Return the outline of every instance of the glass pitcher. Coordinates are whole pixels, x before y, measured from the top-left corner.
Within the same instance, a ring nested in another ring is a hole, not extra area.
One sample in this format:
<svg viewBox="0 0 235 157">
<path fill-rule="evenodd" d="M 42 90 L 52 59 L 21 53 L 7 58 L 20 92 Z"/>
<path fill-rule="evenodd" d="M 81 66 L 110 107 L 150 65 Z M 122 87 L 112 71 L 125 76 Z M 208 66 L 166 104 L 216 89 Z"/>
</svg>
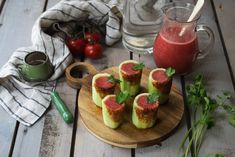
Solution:
<svg viewBox="0 0 235 157">
<path fill-rule="evenodd" d="M 158 67 L 162 67 L 164 68 L 171 67 L 175 69 L 177 74 L 184 74 L 190 71 L 194 62 L 198 58 L 204 58 L 209 52 L 213 45 L 214 41 L 214 35 L 211 29 L 204 25 L 197 25 L 197 21 L 199 18 L 199 14 L 193 21 L 187 22 L 187 21 L 192 12 L 194 8 L 194 5 L 188 3 L 180 2 L 174 2 L 165 5 L 162 9 L 163 11 L 163 24 L 159 33 L 154 43 L 153 53 L 155 62 Z M 208 40 L 207 44 L 204 50 L 199 50 L 198 45 L 199 41 L 197 33 L 201 31 L 207 32 Z"/>
<path fill-rule="evenodd" d="M 135 53 L 143 54 L 147 54 L 152 53 L 152 49 L 154 41 L 155 38 L 160 29 L 160 27 L 162 23 L 162 13 L 161 9 L 164 5 L 165 4 L 165 0 L 124 0 L 123 15 L 123 37 L 122 39 L 124 47 L 131 51 Z"/>
</svg>

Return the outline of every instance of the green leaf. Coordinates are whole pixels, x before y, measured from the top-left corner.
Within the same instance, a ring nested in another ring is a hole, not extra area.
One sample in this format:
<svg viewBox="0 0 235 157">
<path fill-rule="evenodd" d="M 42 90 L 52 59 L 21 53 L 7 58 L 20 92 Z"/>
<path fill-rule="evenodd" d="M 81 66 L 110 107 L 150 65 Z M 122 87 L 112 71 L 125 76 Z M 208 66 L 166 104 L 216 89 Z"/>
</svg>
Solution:
<svg viewBox="0 0 235 157">
<path fill-rule="evenodd" d="M 229 124 L 233 126 L 235 129 L 235 114 L 229 114 L 228 118 Z"/>
<path fill-rule="evenodd" d="M 145 66 L 145 64 L 144 63 L 140 63 L 135 65 L 134 65 L 132 69 L 136 71 L 139 70 L 143 69 Z"/>
<path fill-rule="evenodd" d="M 235 105 L 228 105 L 226 106 L 230 106 L 230 110 L 228 111 L 232 112 L 235 112 Z"/>
<path fill-rule="evenodd" d="M 119 104 L 121 104 L 128 100 L 130 97 L 130 93 L 129 95 L 128 91 L 125 90 L 125 91 L 120 92 L 116 97 L 116 102 Z"/>
<path fill-rule="evenodd" d="M 232 97 L 230 92 L 223 92 L 224 97 L 228 100 L 232 98 L 230 97 Z"/>
<path fill-rule="evenodd" d="M 199 104 L 200 102 L 197 96 L 193 95 L 189 95 L 187 99 L 187 102 L 189 102 L 185 105 L 192 106 L 195 104 Z"/>
<path fill-rule="evenodd" d="M 198 75 L 194 78 L 194 82 L 200 82 L 201 83 L 203 79 L 203 76 L 200 74 Z"/>
<path fill-rule="evenodd" d="M 122 82 L 118 79 L 117 79 L 112 75 L 111 74 L 108 78 L 109 81 L 113 83 L 119 83 Z"/>
<path fill-rule="evenodd" d="M 175 69 L 174 69 L 170 67 L 168 68 L 167 68 L 165 72 L 168 77 L 172 77 L 175 73 Z"/>
<path fill-rule="evenodd" d="M 225 111 L 230 112 L 235 113 L 235 105 L 229 105 L 223 104 L 222 106 L 224 110 L 227 110 Z"/>
<path fill-rule="evenodd" d="M 150 105 L 151 104 L 155 102 L 159 99 L 159 94 L 155 92 L 151 94 L 147 97 L 147 101 Z"/>
<path fill-rule="evenodd" d="M 214 125 L 214 118 L 210 115 L 207 113 L 206 113 L 202 115 L 199 120 L 198 120 L 201 125 L 206 125 L 207 129 L 209 129 L 213 127 Z"/>
</svg>

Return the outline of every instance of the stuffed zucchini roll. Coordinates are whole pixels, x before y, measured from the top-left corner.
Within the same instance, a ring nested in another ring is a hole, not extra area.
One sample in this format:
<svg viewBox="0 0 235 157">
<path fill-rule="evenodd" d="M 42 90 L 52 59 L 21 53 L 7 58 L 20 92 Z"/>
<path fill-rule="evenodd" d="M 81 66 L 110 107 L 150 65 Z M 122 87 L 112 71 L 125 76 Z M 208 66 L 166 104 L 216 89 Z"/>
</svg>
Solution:
<svg viewBox="0 0 235 157">
<path fill-rule="evenodd" d="M 159 105 L 158 97 L 156 98 L 151 98 L 152 96 L 148 93 L 143 93 L 138 95 L 137 95 L 134 100 L 133 104 L 132 117 L 132 121 L 134 125 L 138 128 L 143 129 L 152 127 L 155 123 L 157 118 L 157 112 Z M 148 99 L 153 99 L 151 100 Z"/>
<path fill-rule="evenodd" d="M 107 73 L 100 73 L 95 75 L 92 80 L 92 98 L 94 102 L 97 106 L 102 107 L 102 99 L 107 95 L 114 94 L 116 83 L 110 80 L 110 76 L 113 76 Z"/>
<path fill-rule="evenodd" d="M 125 103 L 123 103 L 119 104 L 116 100 L 116 96 L 114 95 L 107 95 L 102 101 L 102 112 L 104 124 L 109 127 L 114 129 L 116 128 L 122 123 L 124 116 L 125 107 Z"/>
<path fill-rule="evenodd" d="M 162 68 L 157 68 L 153 70 L 152 70 L 149 75 L 148 84 L 148 92 L 151 93 L 155 92 L 159 94 L 159 100 L 160 104 L 164 104 L 169 98 L 169 94 L 171 89 L 172 83 L 172 77 L 174 73 L 174 70 L 170 68 L 166 69 Z"/>
<path fill-rule="evenodd" d="M 142 68 L 144 67 L 143 63 L 140 63 L 140 64 L 136 61 L 132 60 L 128 60 L 123 62 L 119 65 L 119 76 L 121 81 L 120 85 L 121 89 L 121 91 L 127 90 L 131 96 L 135 96 L 140 90 L 140 85 L 142 72 Z"/>
</svg>

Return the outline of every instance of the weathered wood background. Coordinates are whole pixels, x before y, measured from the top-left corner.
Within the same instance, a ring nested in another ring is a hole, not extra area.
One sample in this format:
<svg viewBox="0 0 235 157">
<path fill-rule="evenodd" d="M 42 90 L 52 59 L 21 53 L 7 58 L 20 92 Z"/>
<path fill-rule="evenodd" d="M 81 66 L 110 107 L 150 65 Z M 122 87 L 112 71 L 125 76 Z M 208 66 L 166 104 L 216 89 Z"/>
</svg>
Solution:
<svg viewBox="0 0 235 157">
<path fill-rule="evenodd" d="M 156 145 L 150 147 L 135 149 L 123 149 L 109 145 L 100 141 L 88 132 L 81 121 L 77 108 L 77 102 L 76 97 L 80 92 L 67 86 L 64 77 L 58 80 L 56 89 L 69 107 L 76 119 L 74 124 L 69 125 L 65 124 L 52 104 L 48 111 L 35 125 L 30 128 L 20 124 L 12 118 L 0 107 L 0 157 L 10 156 L 25 157 L 37 156 L 50 157 L 64 157 L 68 156 L 87 157 L 101 156 L 112 157 L 143 157 L 174 157 L 176 155 L 180 140 L 187 129 L 186 121 L 189 117 L 186 117 L 176 133 L 172 136 L 163 142 L 161 146 Z M 215 44 L 213 49 L 209 55 L 205 58 L 196 62 L 193 72 L 183 78 L 177 77 L 173 80 L 181 90 L 181 81 L 188 84 L 196 74 L 200 73 L 204 75 L 206 79 L 208 89 L 214 97 L 222 90 L 230 91 L 234 95 L 235 52 L 235 22 L 233 17 L 235 13 L 235 0 L 206 0 L 199 23 L 209 25 L 213 30 L 215 34 Z M 0 67 L 7 61 L 14 50 L 20 47 L 31 45 L 31 29 L 34 23 L 41 13 L 58 2 L 60 0 L 0 0 Z M 235 157 L 235 132 L 231 126 L 227 124 L 226 120 L 220 120 L 213 129 L 209 131 L 200 156 L 204 157 L 205 155 L 217 152 L 225 154 L 226 157 Z M 110 66 L 114 66 L 127 59 L 134 59 L 138 61 L 143 61 L 148 67 L 152 68 L 156 67 L 151 56 L 142 56 L 130 53 L 125 50 L 120 42 L 112 47 L 106 48 L 104 52 L 104 56 L 98 60 L 92 60 L 86 59 L 85 62 L 92 63 L 99 71 Z M 187 0 L 188 2 L 195 3 L 193 0 Z"/>
</svg>

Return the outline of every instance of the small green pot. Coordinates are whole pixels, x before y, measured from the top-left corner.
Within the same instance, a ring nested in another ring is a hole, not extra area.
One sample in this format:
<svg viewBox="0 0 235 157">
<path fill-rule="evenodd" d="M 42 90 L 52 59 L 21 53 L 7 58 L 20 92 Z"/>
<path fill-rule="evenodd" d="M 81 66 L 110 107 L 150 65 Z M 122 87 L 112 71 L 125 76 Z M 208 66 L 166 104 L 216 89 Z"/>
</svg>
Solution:
<svg viewBox="0 0 235 157">
<path fill-rule="evenodd" d="M 24 62 L 18 66 L 19 69 L 23 77 L 26 81 L 45 81 L 49 79 L 53 73 L 54 71 L 54 69 L 50 61 L 48 56 L 45 53 L 37 51 L 35 51 L 26 55 L 24 59 Z"/>
</svg>

